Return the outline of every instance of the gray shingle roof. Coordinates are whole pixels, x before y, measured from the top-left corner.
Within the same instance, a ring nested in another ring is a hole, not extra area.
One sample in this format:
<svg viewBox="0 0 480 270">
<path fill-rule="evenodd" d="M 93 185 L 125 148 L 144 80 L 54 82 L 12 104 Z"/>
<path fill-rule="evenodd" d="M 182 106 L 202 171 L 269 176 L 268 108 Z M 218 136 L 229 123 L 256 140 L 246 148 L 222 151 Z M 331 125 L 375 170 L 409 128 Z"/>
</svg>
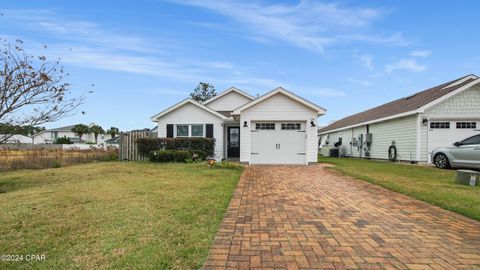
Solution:
<svg viewBox="0 0 480 270">
<path fill-rule="evenodd" d="M 403 98 L 398 99 L 393 101 L 356 114 L 347 117 L 337 121 L 319 130 L 320 133 L 341 128 L 379 119 L 407 112 L 413 111 L 425 105 L 470 83 L 476 79 L 470 78 L 462 82 L 449 87 L 446 87 L 465 78 L 472 75 L 468 75 L 452 81 L 436 86 Z"/>
</svg>

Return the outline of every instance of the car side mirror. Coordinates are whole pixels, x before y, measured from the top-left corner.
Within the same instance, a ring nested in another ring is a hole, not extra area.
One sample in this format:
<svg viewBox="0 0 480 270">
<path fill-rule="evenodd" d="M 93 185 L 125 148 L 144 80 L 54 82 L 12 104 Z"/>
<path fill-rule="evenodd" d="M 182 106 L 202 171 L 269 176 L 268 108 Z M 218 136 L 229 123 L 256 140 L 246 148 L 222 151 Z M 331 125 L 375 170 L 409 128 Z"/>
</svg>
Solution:
<svg viewBox="0 0 480 270">
<path fill-rule="evenodd" d="M 453 143 L 453 145 L 458 147 L 459 146 L 461 145 L 460 142 L 456 141 L 458 142 Z"/>
</svg>

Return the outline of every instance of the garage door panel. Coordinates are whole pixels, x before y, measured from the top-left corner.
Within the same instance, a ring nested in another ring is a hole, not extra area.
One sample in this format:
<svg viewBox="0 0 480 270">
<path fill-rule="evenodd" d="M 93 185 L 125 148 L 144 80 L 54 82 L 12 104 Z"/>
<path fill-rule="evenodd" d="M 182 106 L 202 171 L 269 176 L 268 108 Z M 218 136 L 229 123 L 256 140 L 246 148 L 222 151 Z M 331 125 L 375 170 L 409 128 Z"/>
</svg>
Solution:
<svg viewBox="0 0 480 270">
<path fill-rule="evenodd" d="M 306 133 L 298 130 L 283 130 L 280 128 L 280 124 L 276 124 L 276 130 L 252 130 L 251 137 L 251 164 L 306 164 Z"/>
</svg>

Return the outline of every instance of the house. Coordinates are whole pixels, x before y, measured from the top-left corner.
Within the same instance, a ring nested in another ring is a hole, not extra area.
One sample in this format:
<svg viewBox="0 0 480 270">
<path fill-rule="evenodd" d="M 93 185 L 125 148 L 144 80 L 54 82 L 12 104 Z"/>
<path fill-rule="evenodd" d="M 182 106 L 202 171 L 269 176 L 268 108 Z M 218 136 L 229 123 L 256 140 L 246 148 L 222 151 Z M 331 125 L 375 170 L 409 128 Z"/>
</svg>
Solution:
<svg viewBox="0 0 480 270">
<path fill-rule="evenodd" d="M 81 141 L 78 135 L 71 130 L 76 126 L 74 125 L 70 125 L 62 127 L 50 129 L 46 129 L 33 135 L 33 144 L 50 144 L 54 143 L 59 138 L 65 137 L 69 138 L 72 143 L 85 143 L 90 142 L 95 143 L 95 138 L 94 133 L 83 134 Z M 98 134 L 98 144 L 102 143 L 106 140 L 110 138 L 110 135 L 106 134 Z"/>
<path fill-rule="evenodd" d="M 32 142 L 32 137 L 27 136 L 19 134 L 0 134 L 0 142 L 6 143 L 9 144 L 31 144 Z M 5 139 L 6 137 L 6 141 L 4 141 Z"/>
<path fill-rule="evenodd" d="M 202 103 L 189 99 L 184 100 L 151 117 L 151 120 L 158 124 L 158 137 L 206 137 L 215 139 L 215 156 L 216 160 L 229 159 L 238 159 L 245 164 L 305 164 L 317 162 L 317 118 L 325 114 L 326 110 L 280 87 L 256 98 L 234 87 L 231 87 L 218 95 Z"/>
<path fill-rule="evenodd" d="M 319 130 L 320 142 L 322 149 L 322 153 L 327 153 L 324 148 L 328 149 L 337 144 L 341 155 L 355 157 L 381 159 L 389 159 L 389 152 L 393 157 L 396 151 L 398 160 L 417 162 L 431 162 L 431 151 L 440 146 L 449 146 L 453 143 L 461 140 L 480 132 L 480 78 L 474 75 L 468 75 L 457 79 L 414 94 L 339 120 Z"/>
</svg>

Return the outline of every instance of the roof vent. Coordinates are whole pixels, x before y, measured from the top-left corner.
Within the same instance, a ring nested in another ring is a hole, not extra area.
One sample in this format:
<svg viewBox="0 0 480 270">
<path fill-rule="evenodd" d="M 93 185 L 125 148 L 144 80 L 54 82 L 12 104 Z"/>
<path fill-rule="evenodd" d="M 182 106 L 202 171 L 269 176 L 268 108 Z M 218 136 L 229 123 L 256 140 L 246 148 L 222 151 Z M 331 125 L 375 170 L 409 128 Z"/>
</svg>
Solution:
<svg viewBox="0 0 480 270">
<path fill-rule="evenodd" d="M 408 96 L 403 99 L 406 100 L 407 100 L 417 95 L 418 94 L 414 94 L 409 96 Z"/>
</svg>

